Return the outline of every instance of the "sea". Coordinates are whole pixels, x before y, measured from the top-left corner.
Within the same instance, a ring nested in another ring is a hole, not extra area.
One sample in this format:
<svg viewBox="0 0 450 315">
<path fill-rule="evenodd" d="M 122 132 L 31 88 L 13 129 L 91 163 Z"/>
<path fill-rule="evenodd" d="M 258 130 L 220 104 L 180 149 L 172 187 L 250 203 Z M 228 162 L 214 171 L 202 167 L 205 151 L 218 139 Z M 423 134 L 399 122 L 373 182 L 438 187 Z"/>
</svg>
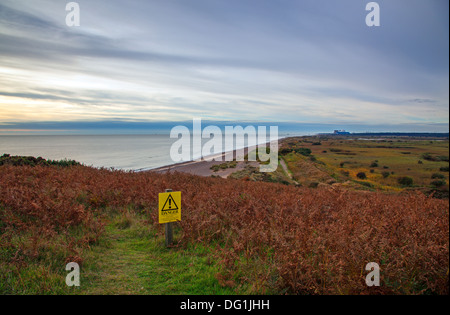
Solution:
<svg viewBox="0 0 450 315">
<path fill-rule="evenodd" d="M 0 135 L 0 157 L 4 154 L 40 157 L 52 160 L 60 160 L 64 159 L 75 160 L 85 165 L 100 168 L 100 167 L 135 171 L 148 170 L 164 166 L 171 165 L 176 163 L 171 159 L 170 152 L 171 146 L 179 139 L 171 138 L 169 134 L 141 135 L 131 135 L 126 135 Z M 286 137 L 286 134 L 279 134 L 279 139 Z M 234 149 L 241 149 L 241 147 L 237 147 Z"/>
</svg>

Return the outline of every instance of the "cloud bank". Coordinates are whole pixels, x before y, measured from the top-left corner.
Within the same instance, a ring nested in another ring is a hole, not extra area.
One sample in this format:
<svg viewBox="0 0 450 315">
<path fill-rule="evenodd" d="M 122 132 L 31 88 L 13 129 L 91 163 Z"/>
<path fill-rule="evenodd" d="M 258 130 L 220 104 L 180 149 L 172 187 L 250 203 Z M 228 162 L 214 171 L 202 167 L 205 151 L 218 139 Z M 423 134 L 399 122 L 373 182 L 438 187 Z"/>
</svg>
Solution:
<svg viewBox="0 0 450 315">
<path fill-rule="evenodd" d="M 365 3 L 358 0 L 327 1 L 323 0 L 186 0 L 160 1 L 114 0 L 78 1 L 81 11 L 81 27 L 68 27 L 65 23 L 67 1 L 34 0 L 4 0 L 0 5 L 0 124 L 48 121 L 108 121 L 115 120 L 138 121 L 181 121 L 199 117 L 210 120 L 241 121 L 245 120 L 337 124 L 393 125 L 397 124 L 448 125 L 449 82 L 448 1 L 424 0 L 378 1 L 381 9 L 381 27 L 366 27 Z"/>
</svg>

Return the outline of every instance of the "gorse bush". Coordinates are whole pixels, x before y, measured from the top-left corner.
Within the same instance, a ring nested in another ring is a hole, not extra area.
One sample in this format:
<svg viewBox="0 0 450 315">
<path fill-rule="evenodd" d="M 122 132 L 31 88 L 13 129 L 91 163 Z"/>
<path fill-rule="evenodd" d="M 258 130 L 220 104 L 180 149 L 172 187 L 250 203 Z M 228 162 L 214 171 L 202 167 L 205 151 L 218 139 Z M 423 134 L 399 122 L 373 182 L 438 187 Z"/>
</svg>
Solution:
<svg viewBox="0 0 450 315">
<path fill-rule="evenodd" d="M 443 180 L 437 179 L 439 180 L 435 180 L 430 183 L 433 186 L 438 188 L 439 187 L 445 186 L 447 184 L 445 180 Z"/>
<path fill-rule="evenodd" d="M 230 286 L 251 282 L 255 293 L 330 294 L 360 294 L 375 293 L 418 294 L 425 293 L 448 294 L 449 242 L 449 201 L 430 198 L 420 193 L 392 195 L 375 192 L 357 192 L 335 189 L 314 189 L 277 184 L 213 178 L 205 178 L 184 174 L 135 173 L 77 166 L 67 168 L 2 165 L 0 171 L 0 264 L 14 265 L 17 270 L 40 259 L 53 248 L 61 248 L 61 260 L 83 261 L 82 249 L 94 245 L 101 238 L 108 213 L 137 212 L 147 216 L 149 224 L 163 233 L 157 217 L 158 194 L 168 188 L 182 191 L 182 221 L 176 224 L 182 232 L 177 239 L 177 247 L 198 244 L 215 248 L 215 259 L 220 267 L 217 277 L 222 286 Z M 364 268 L 369 261 L 379 263 L 381 270 L 381 287 L 366 287 Z"/>
<path fill-rule="evenodd" d="M 414 182 L 413 178 L 405 176 L 406 177 L 399 177 L 398 179 L 398 183 L 403 186 L 407 187 L 412 186 Z"/>
<path fill-rule="evenodd" d="M 449 162 L 449 156 L 434 156 L 430 153 L 424 153 L 423 155 L 422 153 L 422 158 L 429 161 L 440 162 Z"/>
<path fill-rule="evenodd" d="M 299 147 L 301 148 L 281 148 L 279 152 L 281 155 L 285 155 L 290 153 L 293 152 L 306 156 L 310 156 L 312 152 L 311 149 L 307 148 Z"/>
<path fill-rule="evenodd" d="M 356 176 L 358 177 L 356 178 L 363 179 L 367 179 L 367 175 L 363 172 L 359 172 Z"/>
<path fill-rule="evenodd" d="M 312 152 L 311 149 L 307 148 L 298 148 L 294 150 L 296 153 L 306 156 L 310 156 Z"/>
</svg>

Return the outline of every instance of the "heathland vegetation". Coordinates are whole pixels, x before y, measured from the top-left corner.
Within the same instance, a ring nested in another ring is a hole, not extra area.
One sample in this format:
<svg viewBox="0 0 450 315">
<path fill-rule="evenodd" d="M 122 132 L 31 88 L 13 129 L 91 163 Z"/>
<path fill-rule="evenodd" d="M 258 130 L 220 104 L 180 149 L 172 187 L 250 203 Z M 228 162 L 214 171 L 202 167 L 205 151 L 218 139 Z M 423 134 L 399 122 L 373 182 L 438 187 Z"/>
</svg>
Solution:
<svg viewBox="0 0 450 315">
<path fill-rule="evenodd" d="M 296 139 L 289 146 L 311 149 L 285 153 L 282 157 L 298 184 L 256 182 L 247 177 L 239 179 L 210 178 L 178 173 L 162 174 L 147 172 L 136 173 L 74 165 L 64 167 L 42 163 L 31 165 L 4 163 L 0 167 L 0 294 L 87 294 L 91 293 L 202 294 L 238 293 L 295 294 L 448 294 L 449 242 L 449 200 L 436 199 L 416 190 L 409 190 L 397 181 L 402 176 L 411 176 L 414 185 L 429 185 L 432 180 L 446 181 L 448 175 L 438 170 L 448 162 L 419 159 L 427 151 L 433 156 L 442 156 L 444 143 L 433 146 L 413 147 L 408 143 L 352 142 L 319 139 L 321 144 L 306 143 L 304 139 Z M 175 245 L 169 249 L 164 248 L 164 231 L 157 218 L 158 194 L 167 188 L 182 191 L 182 221 L 175 223 Z M 81 264 L 81 287 L 66 287 L 64 265 L 70 261 Z M 370 262 L 377 262 L 381 269 L 381 287 L 367 287 L 365 283 L 365 265 Z M 387 192 L 349 189 L 354 186 L 371 188 L 358 182 L 366 182 L 377 188 L 385 186 Z M 391 148 L 383 155 L 376 156 L 377 146 L 394 146 L 400 148 Z M 308 171 L 320 185 L 308 185 L 305 178 Z M 399 157 L 411 159 L 415 165 L 409 171 Z M 317 169 L 300 170 L 303 162 L 321 166 Z M 361 172 L 366 173 L 366 180 L 355 177 Z M 326 183 L 330 178 L 341 185 Z M 354 184 L 342 182 L 341 176 Z"/>
<path fill-rule="evenodd" d="M 351 189 L 392 192 L 396 193 L 413 190 L 419 190 L 427 194 L 433 194 L 437 197 L 448 198 L 449 182 L 449 173 L 448 139 L 443 138 L 438 140 L 406 137 L 393 137 L 381 139 L 373 138 L 356 139 L 352 136 L 320 136 L 316 137 L 301 137 L 284 139 L 280 148 L 280 159 L 284 160 L 292 174 L 292 178 L 301 185 L 315 187 L 326 185 L 340 186 Z"/>
</svg>

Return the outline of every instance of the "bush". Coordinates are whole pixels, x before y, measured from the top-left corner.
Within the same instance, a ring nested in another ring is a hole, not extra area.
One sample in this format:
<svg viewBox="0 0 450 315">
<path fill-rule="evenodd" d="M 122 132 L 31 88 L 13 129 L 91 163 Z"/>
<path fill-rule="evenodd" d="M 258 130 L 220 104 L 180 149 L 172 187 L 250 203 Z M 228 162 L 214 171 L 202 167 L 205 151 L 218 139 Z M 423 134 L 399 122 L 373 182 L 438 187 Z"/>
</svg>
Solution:
<svg viewBox="0 0 450 315">
<path fill-rule="evenodd" d="M 312 151 L 308 148 L 299 148 L 295 149 L 295 152 L 302 155 L 307 156 L 311 155 Z"/>
<path fill-rule="evenodd" d="M 383 179 L 384 178 L 386 178 L 390 176 L 390 172 L 384 171 L 386 172 L 382 172 Z"/>
<path fill-rule="evenodd" d="M 446 185 L 446 181 L 444 180 L 435 180 L 431 182 L 431 185 L 437 188 L 440 187 L 441 187 Z"/>
<path fill-rule="evenodd" d="M 443 174 L 435 173 L 430 177 L 433 179 L 445 179 L 445 176 Z"/>
<path fill-rule="evenodd" d="M 282 155 L 285 155 L 290 153 L 294 150 L 289 148 L 288 148 L 284 148 L 282 149 L 278 152 Z"/>
<path fill-rule="evenodd" d="M 9 154 L 5 154 L 0 157 L 0 165 L 27 166 L 35 167 L 36 166 L 49 166 L 53 165 L 63 167 L 67 167 L 81 165 L 80 163 L 73 160 L 64 159 L 62 160 L 47 160 L 41 157 L 36 158 L 32 156 L 12 156 Z"/>
<path fill-rule="evenodd" d="M 429 153 L 424 153 L 423 155 L 422 153 L 422 158 L 429 161 L 433 161 L 434 160 L 433 156 Z"/>
<path fill-rule="evenodd" d="M 441 167 L 440 170 L 442 172 L 449 172 L 449 167 L 447 166 L 445 167 Z"/>
<path fill-rule="evenodd" d="M 449 156 L 433 156 L 429 153 L 425 153 L 422 155 L 423 159 L 430 161 L 439 162 L 449 162 Z"/>
<path fill-rule="evenodd" d="M 359 172 L 356 176 L 360 179 L 367 179 L 367 177 L 365 173 L 363 172 Z"/>
<path fill-rule="evenodd" d="M 400 177 L 398 178 L 398 182 L 400 185 L 408 187 L 413 185 L 414 182 L 412 178 L 410 177 L 404 176 L 406 177 Z"/>
<path fill-rule="evenodd" d="M 370 166 L 371 167 L 378 167 L 379 166 L 377 162 L 372 162 Z"/>
</svg>

